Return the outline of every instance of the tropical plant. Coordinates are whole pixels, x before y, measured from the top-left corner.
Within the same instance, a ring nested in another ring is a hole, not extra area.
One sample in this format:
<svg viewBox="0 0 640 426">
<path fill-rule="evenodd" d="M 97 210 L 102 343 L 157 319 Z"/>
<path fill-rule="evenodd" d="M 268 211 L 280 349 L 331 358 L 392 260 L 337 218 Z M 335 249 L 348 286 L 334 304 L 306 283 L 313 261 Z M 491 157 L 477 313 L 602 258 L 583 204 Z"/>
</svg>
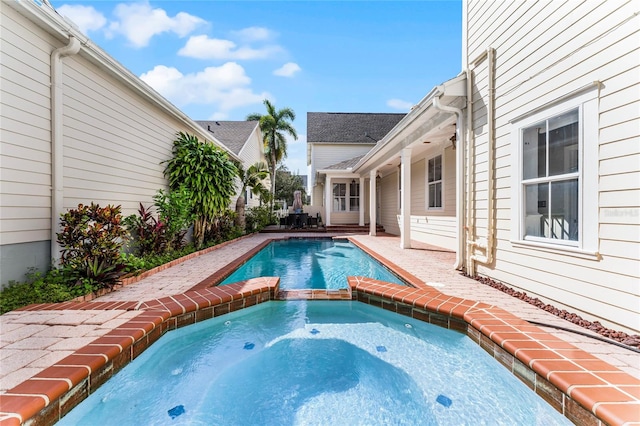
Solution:
<svg viewBox="0 0 640 426">
<path fill-rule="evenodd" d="M 104 286 L 109 287 L 116 283 L 123 272 L 124 266 L 120 254 L 127 232 L 122 225 L 121 206 L 114 207 L 109 205 L 103 208 L 92 202 L 90 206 L 79 204 L 77 209 L 72 209 L 61 215 L 60 223 L 62 231 L 57 234 L 57 241 L 62 246 L 60 263 L 65 272 L 75 280 L 76 284 L 91 282 L 92 287 L 97 288 Z"/>
<path fill-rule="evenodd" d="M 218 214 L 212 221 L 210 226 L 207 230 L 205 237 L 206 244 L 216 244 L 236 238 L 242 235 L 243 231 L 238 227 L 236 225 L 236 213 L 230 209 L 226 209 Z"/>
<path fill-rule="evenodd" d="M 244 231 L 246 227 L 245 208 L 246 204 L 245 193 L 249 188 L 253 194 L 261 196 L 268 191 L 263 182 L 267 177 L 269 172 L 266 164 L 262 162 L 257 162 L 245 170 L 241 164 L 237 163 L 238 175 L 241 184 L 241 188 L 236 203 L 236 224 Z"/>
<path fill-rule="evenodd" d="M 132 245 L 138 255 L 143 256 L 154 253 L 159 254 L 164 253 L 169 247 L 170 236 L 165 222 L 154 217 L 150 208 L 146 208 L 142 203 L 139 203 L 138 215 L 131 215 L 125 218 L 123 221 L 130 233 L 132 238 Z"/>
<path fill-rule="evenodd" d="M 285 135 L 287 134 L 297 141 L 297 132 L 290 122 L 295 120 L 295 112 L 290 108 L 284 108 L 277 110 L 269 100 L 265 99 L 263 102 L 268 112 L 264 115 L 254 113 L 247 116 L 247 121 L 259 121 L 259 126 L 263 134 L 263 142 L 271 179 L 271 184 L 272 204 L 275 197 L 275 192 L 276 184 L 275 179 L 277 166 L 283 159 L 287 157 L 287 144 Z"/>
<path fill-rule="evenodd" d="M 193 223 L 194 217 L 193 210 L 190 203 L 190 199 L 191 195 L 185 186 L 180 186 L 177 190 L 165 191 L 160 189 L 153 198 L 155 206 L 159 216 L 160 221 L 164 223 L 167 229 L 168 245 L 168 250 L 178 250 L 184 247 L 186 243 L 185 236 L 189 227 Z"/>
<path fill-rule="evenodd" d="M 172 147 L 173 157 L 166 162 L 164 173 L 169 181 L 170 190 L 178 190 L 181 186 L 188 190 L 190 206 L 194 215 L 194 238 L 197 248 L 203 247 L 205 234 L 209 231 L 216 216 L 225 210 L 235 192 L 234 178 L 237 174 L 236 166 L 226 153 L 212 143 L 208 142 L 200 142 L 197 137 L 179 131 Z"/>
</svg>

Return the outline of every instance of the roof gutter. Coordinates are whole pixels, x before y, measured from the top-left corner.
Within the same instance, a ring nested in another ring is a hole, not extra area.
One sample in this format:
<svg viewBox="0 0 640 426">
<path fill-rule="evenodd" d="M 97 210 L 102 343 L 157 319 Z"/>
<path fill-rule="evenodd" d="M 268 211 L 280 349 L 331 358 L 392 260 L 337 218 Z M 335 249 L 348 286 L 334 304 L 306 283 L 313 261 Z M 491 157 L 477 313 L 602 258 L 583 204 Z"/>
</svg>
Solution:
<svg viewBox="0 0 640 426">
<path fill-rule="evenodd" d="M 51 112 L 51 175 L 52 195 L 51 208 L 52 212 L 51 217 L 51 257 L 56 265 L 60 258 L 60 249 L 57 240 L 58 220 L 63 211 L 64 194 L 63 173 L 63 148 L 64 144 L 63 137 L 63 67 L 62 58 L 66 56 L 71 56 L 76 54 L 80 51 L 81 45 L 80 41 L 71 34 L 67 45 L 56 49 L 51 54 Z"/>
</svg>

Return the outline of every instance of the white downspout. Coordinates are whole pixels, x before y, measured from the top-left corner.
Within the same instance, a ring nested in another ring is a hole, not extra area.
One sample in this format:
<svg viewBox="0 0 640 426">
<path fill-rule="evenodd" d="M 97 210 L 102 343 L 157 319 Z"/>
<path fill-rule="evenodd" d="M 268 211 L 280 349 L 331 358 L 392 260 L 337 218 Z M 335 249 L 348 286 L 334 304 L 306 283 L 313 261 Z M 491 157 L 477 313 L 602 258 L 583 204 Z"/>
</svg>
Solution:
<svg viewBox="0 0 640 426">
<path fill-rule="evenodd" d="M 81 44 L 77 38 L 70 34 L 68 45 L 55 49 L 51 54 L 51 181 L 52 189 L 51 212 L 51 257 L 56 265 L 60 257 L 60 250 L 57 241 L 58 220 L 63 211 L 63 198 L 64 194 L 63 177 L 63 98 L 62 57 L 78 54 Z"/>
<path fill-rule="evenodd" d="M 463 190 L 464 174 L 464 153 L 463 149 L 464 145 L 462 137 L 462 127 L 464 124 L 462 117 L 462 109 L 454 107 L 447 106 L 440 104 L 439 96 L 433 99 L 433 105 L 435 109 L 452 113 L 456 115 L 456 199 L 456 233 L 458 249 L 456 251 L 456 257 L 454 269 L 461 269 L 464 265 L 465 238 L 462 218 L 464 214 L 464 194 Z M 469 91 L 466 95 L 469 96 Z"/>
<path fill-rule="evenodd" d="M 470 260 L 467 272 L 472 277 L 476 275 L 475 267 L 475 263 L 490 264 L 494 261 L 495 227 L 495 210 L 493 205 L 495 198 L 494 178 L 495 122 L 495 67 L 494 63 L 495 59 L 495 50 L 489 47 L 486 52 L 486 56 L 488 63 L 488 102 L 487 111 L 488 133 L 488 156 L 487 165 L 488 169 L 487 174 L 488 187 L 487 192 L 487 236 L 486 243 L 469 238 L 467 242 L 469 248 Z M 475 254 L 474 248 L 479 248 L 485 251 L 485 255 Z"/>
</svg>

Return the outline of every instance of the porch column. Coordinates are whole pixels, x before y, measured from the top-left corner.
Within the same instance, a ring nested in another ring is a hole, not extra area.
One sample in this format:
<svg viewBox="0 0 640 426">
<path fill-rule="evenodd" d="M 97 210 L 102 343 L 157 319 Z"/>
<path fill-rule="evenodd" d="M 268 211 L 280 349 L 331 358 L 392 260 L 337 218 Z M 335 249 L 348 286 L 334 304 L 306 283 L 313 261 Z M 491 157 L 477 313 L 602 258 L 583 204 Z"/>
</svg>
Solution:
<svg viewBox="0 0 640 426">
<path fill-rule="evenodd" d="M 363 226 L 365 225 L 364 218 L 365 220 L 364 209 L 364 188 L 365 178 L 360 176 L 359 181 L 359 226 Z"/>
<path fill-rule="evenodd" d="M 400 236 L 400 247 L 404 249 L 411 248 L 411 225 L 410 221 L 411 213 L 411 184 L 410 180 L 411 174 L 411 148 L 404 148 L 401 152 L 400 183 L 401 189 Z"/>
<path fill-rule="evenodd" d="M 332 188 L 331 177 L 327 175 L 326 177 L 325 184 L 325 218 L 324 223 L 326 228 L 331 225 L 330 218 L 331 214 Z"/>
<path fill-rule="evenodd" d="M 376 231 L 377 229 L 376 224 L 377 222 L 376 213 L 377 208 L 376 207 L 377 200 L 376 199 L 377 192 L 376 185 L 376 179 L 377 171 L 372 169 L 369 176 L 370 181 L 369 190 L 369 212 L 370 228 L 369 235 L 376 236 Z"/>
</svg>

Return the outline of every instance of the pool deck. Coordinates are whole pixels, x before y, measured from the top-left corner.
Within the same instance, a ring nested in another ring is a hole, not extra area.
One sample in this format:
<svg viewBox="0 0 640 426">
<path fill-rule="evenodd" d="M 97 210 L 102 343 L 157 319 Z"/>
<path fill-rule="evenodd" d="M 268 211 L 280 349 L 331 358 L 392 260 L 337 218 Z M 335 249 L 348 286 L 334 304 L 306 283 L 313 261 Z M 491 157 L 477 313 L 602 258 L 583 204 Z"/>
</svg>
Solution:
<svg viewBox="0 0 640 426">
<path fill-rule="evenodd" d="M 0 426 L 21 424 L 36 415 L 42 424 L 53 424 L 59 415 L 93 391 L 85 385 L 88 379 L 94 388 L 129 361 L 119 355 L 129 351 L 127 356 L 134 358 L 167 330 L 272 299 L 319 298 L 358 300 L 415 317 L 424 316 L 431 322 L 461 330 L 469 326 L 467 334 L 527 384 L 577 424 L 640 424 L 640 354 L 588 337 L 549 327 L 533 326 L 520 320 L 532 321 L 591 333 L 586 330 L 518 299 L 462 275 L 452 267 L 456 254 L 440 248 L 414 242 L 412 249 L 401 250 L 398 236 L 349 235 L 353 241 L 377 257 L 391 262 L 405 272 L 419 289 L 409 289 L 357 279 L 351 283 L 352 291 L 328 292 L 277 291 L 277 279 L 251 280 L 245 284 L 210 288 L 211 284 L 232 266 L 272 239 L 292 236 L 286 233 L 253 234 L 212 248 L 205 254 L 193 255 L 169 267 L 132 280 L 137 281 L 89 302 L 67 302 L 60 304 L 34 305 L 0 316 Z M 294 237 L 319 237 L 317 233 L 297 232 Z M 550 383 L 566 395 L 542 389 Z M 583 407 L 570 414 L 572 404 Z M 83 385 L 82 392 L 70 393 Z M 322 237 L 341 236 L 328 233 Z"/>
</svg>

